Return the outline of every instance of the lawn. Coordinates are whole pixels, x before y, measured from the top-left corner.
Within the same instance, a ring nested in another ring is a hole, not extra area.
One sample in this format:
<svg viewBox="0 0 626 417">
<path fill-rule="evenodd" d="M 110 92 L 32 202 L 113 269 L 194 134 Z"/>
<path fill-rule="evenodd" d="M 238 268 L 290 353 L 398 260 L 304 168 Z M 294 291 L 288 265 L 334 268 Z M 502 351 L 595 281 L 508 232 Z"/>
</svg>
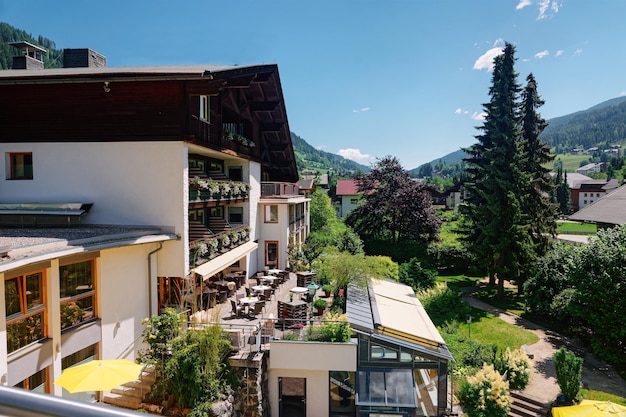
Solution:
<svg viewBox="0 0 626 417">
<path fill-rule="evenodd" d="M 624 398 L 614 395 L 600 391 L 591 390 L 587 389 L 581 389 L 580 394 L 583 399 L 599 401 L 610 401 L 613 403 L 622 405 L 626 407 L 626 398 Z"/>
<path fill-rule="evenodd" d="M 597 233 L 597 228 L 596 224 L 588 223 L 580 223 L 568 221 L 569 222 L 557 222 L 557 234 L 567 234 L 588 235 L 592 235 Z"/>
<path fill-rule="evenodd" d="M 496 345 L 502 352 L 507 348 L 516 349 L 524 345 L 529 345 L 537 342 L 539 339 L 537 335 L 531 332 L 510 324 L 484 311 L 472 308 L 471 313 L 471 323 L 461 323 L 459 327 L 459 333 L 482 343 Z"/>
</svg>

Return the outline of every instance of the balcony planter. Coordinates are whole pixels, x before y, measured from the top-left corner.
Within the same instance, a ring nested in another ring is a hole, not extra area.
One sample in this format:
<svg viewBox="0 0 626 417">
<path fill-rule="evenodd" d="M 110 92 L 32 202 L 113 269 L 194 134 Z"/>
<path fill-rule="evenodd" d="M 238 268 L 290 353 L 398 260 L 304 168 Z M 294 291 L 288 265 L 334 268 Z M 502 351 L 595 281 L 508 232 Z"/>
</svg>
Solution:
<svg viewBox="0 0 626 417">
<path fill-rule="evenodd" d="M 332 286 L 328 284 L 326 284 L 322 286 L 322 290 L 323 290 L 326 298 L 330 297 L 332 290 Z"/>
</svg>

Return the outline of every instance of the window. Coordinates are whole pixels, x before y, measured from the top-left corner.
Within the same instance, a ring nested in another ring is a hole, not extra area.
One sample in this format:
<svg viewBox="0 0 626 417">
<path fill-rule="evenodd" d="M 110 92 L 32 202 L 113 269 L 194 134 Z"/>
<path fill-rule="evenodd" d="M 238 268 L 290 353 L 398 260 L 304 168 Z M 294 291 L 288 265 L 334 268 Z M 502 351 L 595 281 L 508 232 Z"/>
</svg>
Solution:
<svg viewBox="0 0 626 417">
<path fill-rule="evenodd" d="M 21 388 L 41 393 L 46 393 L 46 386 L 47 374 L 46 369 L 42 369 L 34 374 L 28 378 L 15 385 L 15 387 Z"/>
<path fill-rule="evenodd" d="M 408 407 L 415 407 L 416 403 L 416 398 L 414 386 L 413 375 L 411 369 L 389 369 L 385 370 L 368 370 L 358 371 L 357 405 L 391 406 Z"/>
<path fill-rule="evenodd" d="M 229 207 L 228 210 L 228 219 L 229 223 L 239 224 L 243 223 L 243 207 Z"/>
<path fill-rule="evenodd" d="M 7 179 L 15 180 L 24 179 L 33 179 L 33 170 L 32 153 L 9 153 L 9 163 L 10 171 Z"/>
<path fill-rule="evenodd" d="M 7 351 L 10 353 L 29 344 L 45 337 L 45 312 L 43 278 L 43 271 L 10 278 L 5 280 L 5 308 L 7 324 Z"/>
<path fill-rule="evenodd" d="M 228 170 L 228 175 L 231 180 L 236 181 L 243 181 L 243 171 L 242 167 L 229 167 Z"/>
<path fill-rule="evenodd" d="M 278 222 L 278 206 L 276 205 L 266 205 L 265 208 L 265 222 L 268 223 L 274 223 Z"/>
<path fill-rule="evenodd" d="M 350 201 L 351 204 L 355 205 L 359 203 L 359 198 L 351 198 Z"/>
<path fill-rule="evenodd" d="M 210 121 L 210 105 L 209 96 L 203 95 L 202 94 L 199 98 L 200 101 L 199 106 L 199 115 L 200 119 L 206 121 Z"/>
<path fill-rule="evenodd" d="M 265 241 L 265 265 L 275 267 L 277 267 L 278 263 L 277 255 L 278 253 L 278 241 Z"/>
<path fill-rule="evenodd" d="M 355 372 L 339 371 L 330 371 L 330 409 L 331 415 L 343 413 L 347 413 L 350 415 L 354 415 L 355 409 Z"/>
<path fill-rule="evenodd" d="M 60 267 L 60 288 L 61 310 L 61 330 L 89 320 L 95 316 L 94 305 L 95 295 L 93 266 L 95 261 L 91 260 L 80 262 Z"/>
</svg>

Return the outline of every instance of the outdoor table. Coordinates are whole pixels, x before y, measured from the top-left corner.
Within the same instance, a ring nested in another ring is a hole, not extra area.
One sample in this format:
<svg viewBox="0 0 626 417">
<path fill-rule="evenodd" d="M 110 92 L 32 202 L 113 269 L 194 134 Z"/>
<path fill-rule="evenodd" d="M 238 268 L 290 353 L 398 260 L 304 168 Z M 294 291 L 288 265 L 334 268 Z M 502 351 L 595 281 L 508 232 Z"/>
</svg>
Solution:
<svg viewBox="0 0 626 417">
<path fill-rule="evenodd" d="M 278 277 L 270 276 L 265 276 L 261 278 L 262 283 L 263 282 L 269 282 L 270 284 L 274 282 L 274 281 L 279 279 Z"/>
<path fill-rule="evenodd" d="M 278 269 L 269 269 L 267 272 L 273 275 L 276 274 L 280 274 L 278 273 L 284 272 L 282 270 Z"/>
<path fill-rule="evenodd" d="M 248 309 L 252 306 L 257 302 L 259 301 L 259 298 L 257 297 L 244 297 L 240 299 L 239 302 L 243 307 Z"/>
<path fill-rule="evenodd" d="M 304 287 L 299 287 L 297 286 L 290 289 L 290 292 L 301 295 L 300 296 L 300 297 L 304 294 L 308 294 L 309 291 L 308 288 Z"/>
<path fill-rule="evenodd" d="M 224 280 L 220 280 L 218 281 L 214 281 L 214 284 L 218 286 L 226 286 L 228 283 L 229 282 Z"/>
<path fill-rule="evenodd" d="M 256 285 L 258 286 L 253 286 L 252 289 L 256 291 L 263 291 L 269 289 L 271 289 L 271 287 L 267 285 Z"/>
</svg>

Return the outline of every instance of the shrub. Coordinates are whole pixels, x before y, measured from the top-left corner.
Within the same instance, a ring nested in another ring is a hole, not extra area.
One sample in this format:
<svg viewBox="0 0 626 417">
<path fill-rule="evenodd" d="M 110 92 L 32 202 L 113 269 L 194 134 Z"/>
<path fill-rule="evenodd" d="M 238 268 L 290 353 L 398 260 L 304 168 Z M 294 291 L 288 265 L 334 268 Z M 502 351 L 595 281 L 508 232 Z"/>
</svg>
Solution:
<svg viewBox="0 0 626 417">
<path fill-rule="evenodd" d="M 530 379 L 531 367 L 530 360 L 524 351 L 517 349 L 512 351 L 507 347 L 506 351 L 497 358 L 495 362 L 495 367 L 498 371 L 500 373 L 505 376 L 509 383 L 510 389 L 524 389 L 528 384 Z"/>
<path fill-rule="evenodd" d="M 441 325 L 446 322 L 451 322 L 457 320 L 464 320 L 470 309 L 467 303 L 462 302 L 460 292 L 450 289 L 446 283 L 437 283 L 433 288 L 423 291 L 417 293 L 418 298 L 435 325 Z"/>
<path fill-rule="evenodd" d="M 348 342 L 351 337 L 351 333 L 350 326 L 346 319 L 345 315 L 334 313 L 327 313 L 324 319 L 328 321 L 322 323 L 321 328 L 322 340 L 328 342 Z"/>
<path fill-rule="evenodd" d="M 141 323 L 146 325 L 141 335 L 148 348 L 140 351 L 138 355 L 138 360 L 143 363 L 153 363 L 160 364 L 164 361 L 170 350 L 171 341 L 180 334 L 183 318 L 172 308 L 166 308 L 164 312 L 160 315 L 154 315 L 149 318 L 145 318 Z"/>
<path fill-rule="evenodd" d="M 435 284 L 437 272 L 434 270 L 423 268 L 420 262 L 417 258 L 411 258 L 409 262 L 401 264 L 399 267 L 399 276 L 400 282 L 404 283 L 412 287 L 416 291 L 426 290 L 433 287 Z"/>
<path fill-rule="evenodd" d="M 570 401 L 571 401 L 577 398 L 580 389 L 582 374 L 582 367 L 583 359 L 578 357 L 572 352 L 563 347 L 554 353 L 553 358 L 555 365 L 557 377 L 557 381 L 562 394 Z"/>
<path fill-rule="evenodd" d="M 507 417 L 510 406 L 509 387 L 508 382 L 502 380 L 501 375 L 496 371 L 492 365 L 485 365 L 473 376 L 469 376 L 466 380 L 462 382 L 459 391 L 459 399 L 464 410 L 470 417 Z"/>
<path fill-rule="evenodd" d="M 478 368 L 485 364 L 492 365 L 495 360 L 497 349 L 496 345 L 481 343 L 470 339 L 465 341 L 466 349 L 462 358 L 461 363 L 466 366 Z"/>
</svg>

